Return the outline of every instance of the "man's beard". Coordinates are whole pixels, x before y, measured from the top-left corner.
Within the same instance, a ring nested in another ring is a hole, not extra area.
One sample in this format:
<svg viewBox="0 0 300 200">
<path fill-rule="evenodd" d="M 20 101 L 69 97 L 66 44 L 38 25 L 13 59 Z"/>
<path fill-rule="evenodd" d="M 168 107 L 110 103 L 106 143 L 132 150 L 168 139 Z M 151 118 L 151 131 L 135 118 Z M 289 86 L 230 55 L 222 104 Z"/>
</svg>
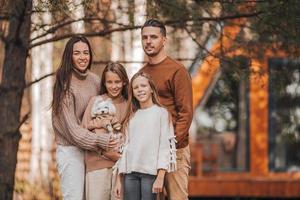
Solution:
<svg viewBox="0 0 300 200">
<path fill-rule="evenodd" d="M 147 53 L 144 47 L 144 50 L 145 54 L 150 57 L 154 57 L 158 55 L 161 51 L 163 47 L 163 45 L 158 51 L 151 53 Z"/>
</svg>

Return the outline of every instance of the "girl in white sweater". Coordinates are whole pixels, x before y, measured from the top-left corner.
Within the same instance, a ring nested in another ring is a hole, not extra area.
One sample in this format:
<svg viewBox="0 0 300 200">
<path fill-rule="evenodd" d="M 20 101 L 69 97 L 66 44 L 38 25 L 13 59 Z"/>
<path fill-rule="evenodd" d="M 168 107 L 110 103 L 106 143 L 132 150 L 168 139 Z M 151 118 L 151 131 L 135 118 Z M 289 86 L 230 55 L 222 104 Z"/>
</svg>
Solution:
<svg viewBox="0 0 300 200">
<path fill-rule="evenodd" d="M 139 72 L 132 77 L 129 87 L 129 95 L 127 113 L 123 125 L 126 136 L 126 141 L 122 155 L 116 165 L 118 170 L 118 176 L 115 191 L 117 199 L 124 195 L 124 200 L 152 200 L 156 199 L 156 193 L 162 192 L 165 173 L 176 170 L 176 155 L 175 138 L 172 123 L 168 111 L 162 107 L 158 100 L 158 96 L 153 82 L 149 75 L 143 72 Z"/>
</svg>

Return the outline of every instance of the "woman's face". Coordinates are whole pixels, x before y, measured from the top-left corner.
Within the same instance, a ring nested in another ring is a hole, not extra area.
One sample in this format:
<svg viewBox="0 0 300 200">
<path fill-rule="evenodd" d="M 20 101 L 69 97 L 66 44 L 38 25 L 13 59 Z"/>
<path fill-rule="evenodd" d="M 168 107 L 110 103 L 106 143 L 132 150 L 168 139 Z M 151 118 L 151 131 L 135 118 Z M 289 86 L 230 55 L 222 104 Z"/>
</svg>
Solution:
<svg viewBox="0 0 300 200">
<path fill-rule="evenodd" d="M 135 98 L 139 101 L 141 108 L 145 108 L 153 104 L 152 98 L 152 94 L 153 92 L 148 80 L 148 79 L 142 76 L 138 76 L 137 78 L 133 80 L 132 84 L 133 94 Z"/>
<path fill-rule="evenodd" d="M 105 86 L 107 90 L 108 96 L 111 98 L 116 98 L 121 96 L 121 93 L 123 88 L 125 84 L 124 81 L 122 81 L 118 74 L 115 73 L 111 71 L 107 71 L 105 74 Z"/>
<path fill-rule="evenodd" d="M 80 71 L 85 71 L 87 68 L 90 62 L 90 55 L 89 46 L 85 43 L 80 41 L 76 43 L 73 46 L 72 60 L 75 68 L 79 70 Z"/>
</svg>

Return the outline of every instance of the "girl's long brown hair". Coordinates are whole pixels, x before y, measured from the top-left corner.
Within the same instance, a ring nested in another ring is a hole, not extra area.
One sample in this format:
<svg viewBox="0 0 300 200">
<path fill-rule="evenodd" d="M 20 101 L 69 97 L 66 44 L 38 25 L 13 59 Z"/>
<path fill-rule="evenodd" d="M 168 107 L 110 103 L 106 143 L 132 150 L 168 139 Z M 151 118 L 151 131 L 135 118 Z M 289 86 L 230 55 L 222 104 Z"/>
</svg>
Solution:
<svg viewBox="0 0 300 200">
<path fill-rule="evenodd" d="M 161 107 L 163 107 L 164 106 L 160 103 L 158 95 L 157 90 L 153 81 L 150 75 L 144 72 L 140 71 L 133 76 L 130 82 L 128 90 L 128 102 L 126 110 L 126 114 L 122 123 L 123 125 L 123 132 L 124 132 L 128 125 L 129 121 L 133 116 L 135 112 L 139 109 L 140 109 L 140 105 L 138 100 L 134 97 L 133 92 L 132 84 L 134 80 L 140 76 L 145 78 L 148 79 L 149 84 L 153 92 L 152 93 L 152 99 L 153 103 Z"/>
<path fill-rule="evenodd" d="M 60 65 L 56 73 L 56 79 L 54 85 L 53 94 L 53 98 L 51 106 L 52 108 L 52 113 L 55 115 L 59 113 L 63 99 L 69 90 L 70 86 L 70 81 L 72 73 L 73 68 L 74 66 L 72 58 L 73 52 L 73 48 L 74 44 L 78 42 L 82 42 L 87 44 L 89 48 L 90 60 L 87 69 L 91 69 L 91 64 L 93 59 L 91 46 L 89 42 L 85 37 L 81 36 L 72 36 L 74 37 L 70 38 L 65 47 L 62 57 Z"/>
<path fill-rule="evenodd" d="M 104 69 L 102 75 L 100 87 L 100 95 L 107 93 L 107 89 L 105 85 L 106 79 L 106 72 L 110 71 L 118 75 L 120 78 L 125 84 L 122 89 L 121 94 L 127 101 L 128 99 L 128 89 L 129 81 L 125 68 L 120 63 L 114 62 L 110 62 L 112 63 L 108 63 Z"/>
</svg>

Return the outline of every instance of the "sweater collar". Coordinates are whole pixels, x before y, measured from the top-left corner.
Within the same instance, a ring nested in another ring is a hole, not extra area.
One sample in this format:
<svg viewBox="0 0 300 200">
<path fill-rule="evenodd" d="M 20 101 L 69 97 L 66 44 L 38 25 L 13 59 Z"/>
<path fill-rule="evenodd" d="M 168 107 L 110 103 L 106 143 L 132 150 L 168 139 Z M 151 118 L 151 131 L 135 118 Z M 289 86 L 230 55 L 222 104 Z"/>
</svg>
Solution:
<svg viewBox="0 0 300 200">
<path fill-rule="evenodd" d="M 125 102 L 125 98 L 121 95 L 119 98 L 114 99 L 108 96 L 107 92 L 105 95 L 104 93 L 104 97 L 106 98 L 110 98 L 113 102 L 115 104 L 119 104 Z"/>
<path fill-rule="evenodd" d="M 90 70 L 86 70 L 85 72 L 80 71 L 74 67 L 72 68 L 73 72 L 73 75 L 74 73 L 75 77 L 81 80 L 87 79 L 86 78 L 88 74 L 88 71 Z"/>
<path fill-rule="evenodd" d="M 148 62 L 149 65 L 151 66 L 155 66 L 159 65 L 164 62 L 170 57 L 167 56 L 159 62 L 155 64 L 152 64 Z"/>
</svg>

